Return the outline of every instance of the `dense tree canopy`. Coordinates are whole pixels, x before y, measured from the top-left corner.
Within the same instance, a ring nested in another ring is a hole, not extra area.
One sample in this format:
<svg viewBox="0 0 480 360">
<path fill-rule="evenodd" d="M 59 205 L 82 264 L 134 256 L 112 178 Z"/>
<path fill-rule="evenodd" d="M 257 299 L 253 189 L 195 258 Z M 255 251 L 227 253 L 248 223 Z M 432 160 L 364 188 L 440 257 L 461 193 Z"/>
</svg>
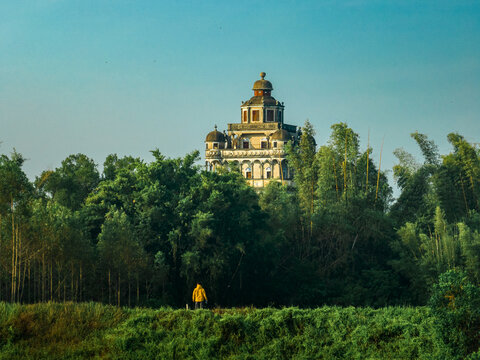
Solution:
<svg viewBox="0 0 480 360">
<path fill-rule="evenodd" d="M 287 145 L 289 167 L 293 169 L 295 188 L 273 182 L 257 193 L 235 169 L 222 169 L 216 172 L 203 172 L 197 164 L 200 153 L 194 152 L 182 158 L 168 159 L 157 150 L 152 151 L 155 160 L 149 163 L 130 156 L 120 158 L 114 154 L 107 156 L 101 173 L 93 160 L 82 154 L 69 155 L 55 171 L 45 171 L 32 183 L 22 170 L 24 160 L 20 154 L 0 155 L 0 300 L 20 302 L 92 300 L 121 305 L 185 305 L 197 281 L 202 283 L 212 303 L 224 306 L 251 305 L 286 305 L 313 306 L 325 304 L 381 306 L 395 304 L 426 304 L 431 285 L 445 270 L 461 268 L 475 284 L 480 282 L 480 152 L 459 134 L 448 135 L 453 151 L 440 157 L 436 145 L 423 134 L 412 134 L 424 157 L 423 164 L 401 148 L 395 151 L 398 161 L 392 171 L 401 193 L 395 201 L 384 170 L 372 160 L 382 157 L 371 148 L 361 149 L 359 136 L 344 123 L 332 125 L 330 141 L 317 147 L 313 126 L 306 121 L 298 144 Z"/>
</svg>

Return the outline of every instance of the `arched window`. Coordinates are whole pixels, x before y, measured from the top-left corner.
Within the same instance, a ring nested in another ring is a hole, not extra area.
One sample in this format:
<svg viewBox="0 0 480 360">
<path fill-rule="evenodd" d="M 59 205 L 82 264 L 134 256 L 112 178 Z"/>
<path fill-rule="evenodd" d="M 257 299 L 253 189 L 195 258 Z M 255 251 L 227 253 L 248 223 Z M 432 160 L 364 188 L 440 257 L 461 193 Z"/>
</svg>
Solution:
<svg viewBox="0 0 480 360">
<path fill-rule="evenodd" d="M 252 177 L 252 171 L 250 167 L 248 167 L 245 171 L 245 176 L 247 179 L 251 179 Z"/>
<path fill-rule="evenodd" d="M 268 179 L 272 178 L 272 172 L 270 167 L 267 167 L 266 170 L 266 178 Z"/>
<path fill-rule="evenodd" d="M 283 163 L 282 168 L 283 179 L 288 179 L 288 168 L 286 164 L 284 164 Z"/>
<path fill-rule="evenodd" d="M 242 148 L 244 149 L 248 149 L 250 148 L 250 144 L 249 140 L 245 138 L 246 139 L 242 139 Z"/>
</svg>

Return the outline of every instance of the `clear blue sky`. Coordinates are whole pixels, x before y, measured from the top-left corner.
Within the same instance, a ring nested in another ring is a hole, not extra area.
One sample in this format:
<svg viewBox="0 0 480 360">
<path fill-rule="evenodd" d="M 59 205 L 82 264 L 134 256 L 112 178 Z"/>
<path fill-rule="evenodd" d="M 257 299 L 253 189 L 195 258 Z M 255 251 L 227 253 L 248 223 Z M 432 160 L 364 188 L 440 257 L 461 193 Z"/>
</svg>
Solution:
<svg viewBox="0 0 480 360">
<path fill-rule="evenodd" d="M 227 123 L 240 121 L 240 103 L 252 95 L 251 86 L 264 70 L 275 89 L 272 95 L 286 104 L 286 123 L 301 125 L 308 118 L 316 128 L 318 145 L 327 142 L 332 123 L 346 122 L 361 136 L 362 146 L 366 147 L 368 131 L 377 161 L 384 136 L 382 168 L 391 168 L 395 162 L 392 151 L 399 146 L 418 154 L 410 133 L 418 129 L 435 140 L 443 153 L 450 151 L 445 135 L 456 130 L 472 142 L 480 142 L 480 1 L 474 1 L 239 1 L 150 1 L 54 0 L 34 1 L 5 0 L 0 3 L 0 153 L 10 153 L 14 147 L 29 159 L 24 168 L 31 179 L 43 170 L 56 168 L 69 153 L 84 153 L 101 165 L 108 154 L 131 155 L 151 160 L 149 150 L 157 148 L 168 157 L 177 157 L 198 148 L 203 153 L 205 136 L 216 124 L 224 130 Z"/>
</svg>

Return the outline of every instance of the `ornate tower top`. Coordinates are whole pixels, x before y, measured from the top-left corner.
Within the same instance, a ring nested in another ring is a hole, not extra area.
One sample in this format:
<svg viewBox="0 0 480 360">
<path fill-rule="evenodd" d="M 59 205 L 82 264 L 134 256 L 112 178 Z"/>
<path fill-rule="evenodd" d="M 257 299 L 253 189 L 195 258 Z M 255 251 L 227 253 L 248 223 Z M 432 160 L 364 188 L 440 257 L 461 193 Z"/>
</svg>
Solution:
<svg viewBox="0 0 480 360">
<path fill-rule="evenodd" d="M 228 133 L 218 131 L 216 126 L 207 136 L 205 140 L 205 170 L 216 171 L 221 167 L 227 165 L 237 167 L 250 185 L 258 189 L 263 188 L 273 181 L 277 181 L 286 184 L 293 185 L 292 173 L 289 169 L 287 161 L 285 145 L 290 141 L 294 143 L 298 142 L 298 135 L 296 126 L 284 123 L 284 104 L 276 100 L 271 94 L 273 87 L 271 82 L 265 79 L 266 73 L 261 71 L 260 78 L 254 82 L 253 87 L 254 94 L 248 101 L 243 101 L 240 107 L 241 123 L 229 123 L 227 128 Z"/>
<path fill-rule="evenodd" d="M 256 80 L 253 86 L 254 94 L 256 96 L 270 96 L 273 89 L 272 83 L 269 81 L 264 79 L 266 75 L 265 71 L 260 73 L 261 80 Z"/>
</svg>

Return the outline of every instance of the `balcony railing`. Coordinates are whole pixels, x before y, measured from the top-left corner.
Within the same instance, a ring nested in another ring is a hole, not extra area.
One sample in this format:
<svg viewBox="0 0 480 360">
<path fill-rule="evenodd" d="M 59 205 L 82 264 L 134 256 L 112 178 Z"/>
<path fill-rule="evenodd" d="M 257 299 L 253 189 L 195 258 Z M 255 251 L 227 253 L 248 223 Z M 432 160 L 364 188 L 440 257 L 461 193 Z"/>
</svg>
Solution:
<svg viewBox="0 0 480 360">
<path fill-rule="evenodd" d="M 228 131 L 240 131 L 263 130 L 274 130 L 282 128 L 290 132 L 296 132 L 297 127 L 293 125 L 283 124 L 276 122 L 270 123 L 236 123 L 228 124 Z"/>
<path fill-rule="evenodd" d="M 263 157 L 272 157 L 274 158 L 283 157 L 287 154 L 284 149 L 213 149 L 211 150 L 206 150 L 206 159 L 216 158 L 231 159 L 237 158 L 254 157 L 262 158 Z"/>
</svg>

